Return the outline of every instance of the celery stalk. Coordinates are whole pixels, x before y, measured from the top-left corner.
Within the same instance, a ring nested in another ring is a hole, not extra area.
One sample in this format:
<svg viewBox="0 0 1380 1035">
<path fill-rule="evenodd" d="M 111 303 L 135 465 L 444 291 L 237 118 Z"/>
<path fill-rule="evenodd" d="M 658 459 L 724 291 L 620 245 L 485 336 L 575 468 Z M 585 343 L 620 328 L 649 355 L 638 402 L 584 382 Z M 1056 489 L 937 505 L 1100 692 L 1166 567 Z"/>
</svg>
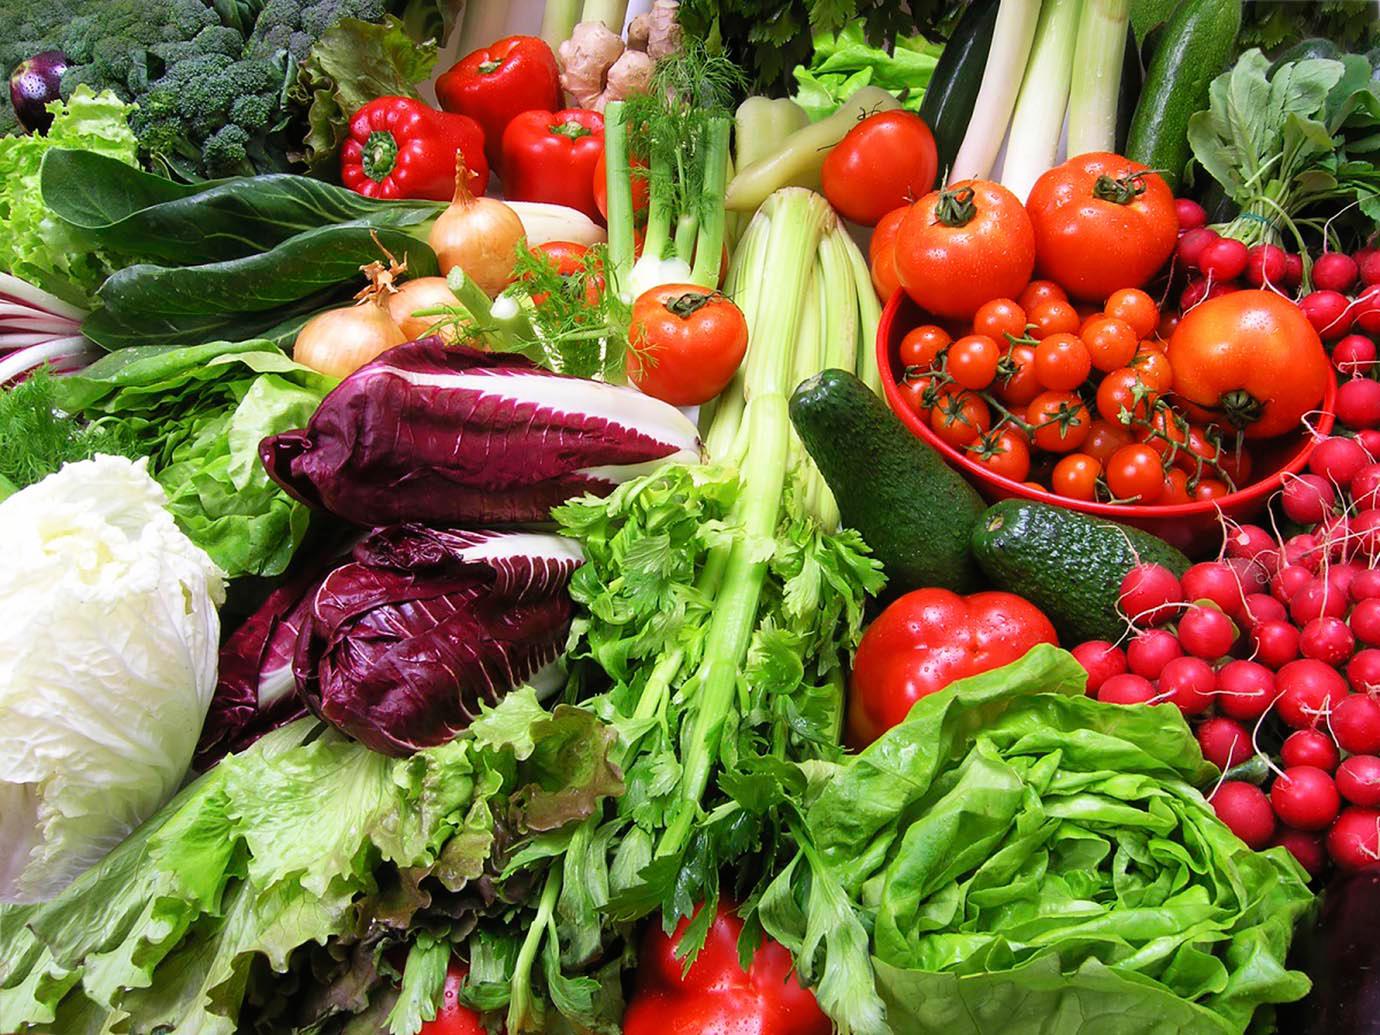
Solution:
<svg viewBox="0 0 1380 1035">
<path fill-rule="evenodd" d="M 699 219 L 695 213 L 683 213 L 677 221 L 674 237 L 674 252 L 676 257 L 687 263 L 694 261 L 695 243 L 699 228 Z"/>
<path fill-rule="evenodd" d="M 628 159 L 626 123 L 622 101 L 608 103 L 604 112 L 608 240 L 608 259 L 610 288 L 622 292 L 627 285 L 634 261 L 634 217 L 632 197 L 631 170 Z"/>
<path fill-rule="evenodd" d="M 1128 24 L 1130 0 L 1084 0 L 1075 49 L 1071 96 L 1068 118 L 1068 137 L 1067 152 L 1069 157 L 1092 152 L 1110 152 L 1115 151 L 1117 107 Z"/>
<path fill-rule="evenodd" d="M 580 18 L 581 22 L 600 21 L 615 34 L 621 35 L 626 18 L 627 0 L 585 0 Z"/>
<path fill-rule="evenodd" d="M 747 271 L 761 269 L 762 254 L 770 228 L 771 218 L 765 211 L 758 211 L 752 218 L 731 259 L 725 290 L 743 312 L 749 327 L 756 326 L 758 321 L 756 303 L 760 295 L 755 278 L 747 276 Z M 728 386 L 710 405 L 701 408 L 700 427 L 707 455 L 715 462 L 729 462 L 742 420 L 745 403 L 745 365 L 741 365 Z M 750 336 L 749 349 L 753 346 Z"/>
<path fill-rule="evenodd" d="M 1000 182 L 1024 202 L 1036 179 L 1055 164 L 1065 113 L 1068 108 L 1070 80 L 1073 71 L 1075 43 L 1083 0 L 1045 0 L 1039 19 L 1030 60 L 1027 66 L 1012 120 Z"/>
<path fill-rule="evenodd" d="M 875 392 L 880 395 L 882 391 L 881 381 L 877 358 L 877 337 L 881 314 L 881 307 L 877 299 L 867 261 L 851 238 L 844 234 L 842 241 L 852 272 L 858 309 L 858 334 L 859 346 L 855 371 L 858 377 Z"/>
<path fill-rule="evenodd" d="M 1029 57 L 1041 4 L 1039 0 L 1001 0 L 981 84 L 968 127 L 950 173 L 949 182 L 988 177 L 1011 120 L 1012 112 Z"/>
<path fill-rule="evenodd" d="M 541 38 L 555 51 L 561 44 L 569 39 L 580 17 L 581 7 L 579 0 L 546 0 L 540 34 Z"/>
<path fill-rule="evenodd" d="M 717 287 L 719 280 L 725 229 L 724 195 L 726 190 L 727 162 L 732 123 L 726 118 L 712 120 L 704 129 L 704 157 L 705 165 L 691 282 L 708 288 Z"/>
</svg>

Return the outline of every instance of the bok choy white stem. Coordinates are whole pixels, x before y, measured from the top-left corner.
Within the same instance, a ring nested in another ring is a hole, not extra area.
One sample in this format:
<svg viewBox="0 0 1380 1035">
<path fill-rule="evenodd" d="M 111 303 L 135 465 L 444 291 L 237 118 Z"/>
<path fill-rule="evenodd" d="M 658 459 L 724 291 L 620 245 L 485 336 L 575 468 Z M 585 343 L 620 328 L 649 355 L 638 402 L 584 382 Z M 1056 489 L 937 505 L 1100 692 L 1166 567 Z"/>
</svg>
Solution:
<svg viewBox="0 0 1380 1035">
<path fill-rule="evenodd" d="M 1001 0 L 983 78 L 968 127 L 950 173 L 950 182 L 986 177 L 990 174 L 1011 120 L 1012 111 L 1026 70 L 1041 8 L 1041 0 Z"/>
<path fill-rule="evenodd" d="M 1117 109 L 1131 0 L 1083 0 L 1075 50 L 1068 124 L 1067 155 L 1071 157 L 1090 152 L 1110 152 L 1115 150 Z"/>
<path fill-rule="evenodd" d="M 1011 122 L 1000 181 L 1024 202 L 1035 181 L 1056 162 L 1063 124 L 1069 101 L 1069 93 L 1080 14 L 1085 0 L 1045 0 L 1041 10 L 1032 50 Z"/>
</svg>

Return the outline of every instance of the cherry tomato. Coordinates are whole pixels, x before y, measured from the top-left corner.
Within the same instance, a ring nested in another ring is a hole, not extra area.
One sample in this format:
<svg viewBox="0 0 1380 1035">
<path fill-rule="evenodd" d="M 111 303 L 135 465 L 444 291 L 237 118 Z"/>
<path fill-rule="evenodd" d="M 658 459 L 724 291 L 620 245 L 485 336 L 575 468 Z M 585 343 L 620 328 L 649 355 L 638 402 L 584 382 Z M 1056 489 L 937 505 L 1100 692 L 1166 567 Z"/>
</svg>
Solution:
<svg viewBox="0 0 1380 1035">
<path fill-rule="evenodd" d="M 1319 405 L 1332 372 L 1319 336 L 1297 305 L 1270 290 L 1240 290 L 1205 301 L 1185 314 L 1169 342 L 1168 356 L 1173 369 L 1175 395 L 1210 412 L 1250 438 L 1268 438 L 1296 429 L 1304 416 Z"/>
<path fill-rule="evenodd" d="M 1106 478 L 1109 490 L 1120 501 L 1146 504 L 1157 502 L 1163 492 L 1165 477 L 1160 456 L 1153 448 L 1142 444 L 1131 444 L 1116 451 L 1108 461 L 1106 467 Z"/>
<path fill-rule="evenodd" d="M 1135 436 L 1137 440 L 1151 447 L 1162 457 L 1167 457 L 1173 452 L 1177 460 L 1187 446 L 1189 429 L 1186 421 L 1164 408 L 1157 408 L 1150 416 L 1148 426 L 1142 426 L 1138 428 Z"/>
<path fill-rule="evenodd" d="M 1127 430 L 1119 425 L 1104 419 L 1094 419 L 1089 434 L 1082 447 L 1082 452 L 1090 456 L 1100 464 L 1104 464 L 1117 449 L 1131 443 L 1132 439 Z"/>
<path fill-rule="evenodd" d="M 929 421 L 933 401 L 932 390 L 934 378 L 928 375 L 916 375 L 918 376 L 902 378 L 898 386 L 904 399 L 913 411 L 923 420 Z"/>
<path fill-rule="evenodd" d="M 979 333 L 958 338 L 949 348 L 946 361 L 948 373 L 960 387 L 978 391 L 988 387 L 996 376 L 1000 353 L 997 343 L 990 337 Z"/>
<path fill-rule="evenodd" d="M 1053 453 L 1067 453 L 1078 449 L 1087 439 L 1091 429 L 1092 417 L 1083 401 L 1075 393 L 1050 391 L 1040 394 L 1028 407 L 1026 421 L 1035 427 L 1033 434 L 1034 444 L 1045 451 Z"/>
<path fill-rule="evenodd" d="M 743 313 L 725 295 L 690 284 L 665 284 L 643 293 L 633 305 L 629 339 L 628 376 L 643 392 L 677 406 L 699 405 L 722 392 L 735 373 L 746 351 L 748 331 Z"/>
<path fill-rule="evenodd" d="M 1003 346 L 1008 343 L 1007 335 L 1017 338 L 1024 337 L 1027 319 L 1024 309 L 1011 299 L 1001 298 L 985 303 L 978 309 L 973 318 L 972 325 L 974 333 L 986 335 Z"/>
<path fill-rule="evenodd" d="M 1101 473 L 1102 465 L 1092 457 L 1084 453 L 1072 453 L 1060 459 L 1054 469 L 1052 476 L 1052 489 L 1058 494 L 1070 499 L 1089 501 L 1096 499 L 1097 489 L 1097 481 Z"/>
<path fill-rule="evenodd" d="M 1028 313 L 1036 306 L 1048 301 L 1068 301 L 1068 296 L 1064 289 L 1054 282 L 1049 280 L 1036 279 L 1029 282 L 1019 295 L 1017 301 L 1024 311 Z"/>
<path fill-rule="evenodd" d="M 1036 373 L 1042 385 L 1047 389 L 1059 391 L 1071 391 L 1083 384 L 1091 370 L 1091 358 L 1088 348 L 1081 339 L 1074 335 L 1065 333 L 1056 333 L 1043 338 L 1035 350 Z"/>
<path fill-rule="evenodd" d="M 1159 504 L 1166 505 L 1185 504 L 1193 501 L 1188 489 L 1188 474 L 1179 468 L 1171 468 L 1165 475 L 1165 480 L 1161 495 L 1157 501 Z"/>
<path fill-rule="evenodd" d="M 1144 166 L 1114 154 L 1094 152 L 1079 155 L 1043 174 L 1033 186 L 1026 202 L 1035 234 L 1039 274 L 1059 282 L 1073 297 L 1099 302 L 1122 288 L 1141 287 L 1168 261 L 1177 244 L 1179 227 L 1172 192 L 1161 177 Z"/>
<path fill-rule="evenodd" d="M 418 1031 L 418 1035 L 485 1035 L 486 1031 L 479 1013 L 461 1004 L 459 998 L 469 968 L 452 956 L 446 972 L 441 1001 L 432 1020 L 424 1021 Z"/>
<path fill-rule="evenodd" d="M 825 158 L 821 174 L 823 191 L 830 204 L 847 219 L 866 226 L 875 226 L 889 211 L 932 192 L 938 168 L 936 145 L 930 128 L 917 114 L 903 110 L 891 110 L 869 115 L 851 128 Z"/>
<path fill-rule="evenodd" d="M 1029 218 L 1019 199 L 1003 186 L 986 180 L 965 180 L 920 198 L 903 220 L 896 240 L 896 264 L 901 283 L 913 300 L 925 310 L 942 317 L 969 318 L 986 302 L 997 298 L 1014 297 L 1027 285 L 1034 262 L 1034 240 Z"/>
<path fill-rule="evenodd" d="M 1038 304 L 1028 312 L 1028 320 L 1031 325 L 1030 336 L 1038 340 L 1056 333 L 1076 333 L 1080 325 L 1080 320 L 1074 307 L 1065 300 L 1053 299 Z"/>
<path fill-rule="evenodd" d="M 1112 371 L 1106 376 L 1098 387 L 1096 404 L 1099 415 L 1107 421 L 1125 427 L 1132 419 L 1147 420 L 1157 394 L 1139 378 L 1138 371 L 1128 367 Z"/>
<path fill-rule="evenodd" d="M 901 223 L 909 209 L 908 203 L 889 212 L 876 224 L 869 245 L 869 265 L 874 288 L 881 302 L 885 304 L 900 288 L 895 266 L 895 239 Z"/>
<path fill-rule="evenodd" d="M 580 243 L 565 241 L 548 241 L 532 250 L 546 257 L 555 267 L 556 273 L 562 277 L 568 290 L 576 290 L 573 277 L 584 268 L 588 248 Z M 604 285 L 603 276 L 594 275 L 585 281 L 584 293 L 587 301 L 592 305 L 597 304 Z M 540 305 L 547 299 L 548 293 L 538 292 L 532 295 L 533 305 Z"/>
<path fill-rule="evenodd" d="M 1102 310 L 1106 315 L 1122 320 L 1131 326 L 1138 338 L 1146 338 L 1156 330 L 1160 320 L 1160 314 L 1157 306 L 1151 296 L 1138 288 L 1124 288 L 1113 292 L 1108 298 Z"/>
<path fill-rule="evenodd" d="M 959 450 L 969 445 L 991 426 L 990 411 L 986 403 L 981 397 L 969 392 L 956 392 L 949 390 L 941 395 L 930 415 L 930 426 L 942 440 Z"/>
<path fill-rule="evenodd" d="M 1139 339 L 1132 327 L 1120 319 L 1103 315 L 1097 315 L 1090 318 L 1080 331 L 1080 336 L 1087 346 L 1094 366 L 1098 371 L 1109 372 L 1128 365 L 1137 352 Z"/>
<path fill-rule="evenodd" d="M 1008 427 L 986 433 L 964 451 L 967 456 L 993 473 L 1017 482 L 1025 480 L 1030 468 L 1030 452 L 1024 435 L 1012 428 Z"/>
<path fill-rule="evenodd" d="M 934 324 L 925 324 L 911 330 L 903 338 L 898 349 L 899 358 L 906 367 L 927 370 L 934 366 L 942 352 L 950 345 L 952 338 L 946 330 Z"/>
<path fill-rule="evenodd" d="M 1146 341 L 1142 341 L 1138 350 L 1128 365 L 1136 371 L 1143 382 L 1161 394 L 1168 392 L 1173 386 L 1173 371 L 1166 354 Z"/>
<path fill-rule="evenodd" d="M 1227 495 L 1230 491 L 1229 487 L 1223 482 L 1217 479 L 1206 478 L 1199 481 L 1192 491 L 1192 498 L 1196 501 L 1216 499 Z"/>
<path fill-rule="evenodd" d="M 1002 402 L 1009 406 L 1022 407 L 1028 405 L 1043 389 L 1037 375 L 1035 364 L 1035 349 L 1027 345 L 1016 345 L 1011 348 L 999 364 L 995 387 L 996 392 Z"/>
</svg>

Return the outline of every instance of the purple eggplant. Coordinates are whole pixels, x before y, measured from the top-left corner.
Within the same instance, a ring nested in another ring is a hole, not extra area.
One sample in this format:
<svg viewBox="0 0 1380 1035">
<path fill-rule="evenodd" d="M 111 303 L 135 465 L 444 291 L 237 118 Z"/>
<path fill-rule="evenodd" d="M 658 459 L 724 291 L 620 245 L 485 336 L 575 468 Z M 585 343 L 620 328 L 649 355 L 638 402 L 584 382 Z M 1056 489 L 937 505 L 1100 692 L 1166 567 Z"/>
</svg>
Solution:
<svg viewBox="0 0 1380 1035">
<path fill-rule="evenodd" d="M 54 117 L 47 109 L 47 104 L 60 98 L 61 80 L 69 65 L 69 58 L 60 50 L 51 50 L 39 53 L 24 60 L 12 71 L 9 82 L 11 102 L 19 122 L 28 131 L 34 133 L 46 133 Z"/>
<path fill-rule="evenodd" d="M 1325 889 L 1317 923 L 1305 937 L 1296 940 L 1289 966 L 1303 968 L 1314 984 L 1310 996 L 1279 1011 L 1278 1031 L 1290 1035 L 1380 1035 L 1380 909 L 1380 869 L 1338 875 Z"/>
</svg>

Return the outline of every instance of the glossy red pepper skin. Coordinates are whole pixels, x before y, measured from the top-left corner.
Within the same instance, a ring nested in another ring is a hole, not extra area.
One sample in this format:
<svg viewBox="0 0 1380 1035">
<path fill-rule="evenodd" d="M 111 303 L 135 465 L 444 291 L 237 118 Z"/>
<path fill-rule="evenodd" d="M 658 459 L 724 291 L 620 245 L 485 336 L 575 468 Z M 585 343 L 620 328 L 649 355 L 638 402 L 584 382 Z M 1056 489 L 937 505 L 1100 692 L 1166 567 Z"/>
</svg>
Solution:
<svg viewBox="0 0 1380 1035">
<path fill-rule="evenodd" d="M 471 192 L 481 196 L 487 187 L 490 170 L 483 151 L 482 131 L 472 118 L 435 110 L 412 98 L 391 96 L 378 98 L 358 110 L 350 121 L 349 134 L 341 151 L 341 176 L 343 185 L 365 196 L 386 199 L 414 198 L 447 201 L 454 197 L 457 152 L 463 153 Z"/>
<path fill-rule="evenodd" d="M 423 1022 L 417 1035 L 488 1035 L 480 1017 L 479 1013 L 461 1004 L 458 998 L 469 968 L 452 956 L 447 970 L 441 1003 L 433 1020 Z"/>
<path fill-rule="evenodd" d="M 492 167 L 499 168 L 503 134 L 509 122 L 523 112 L 531 110 L 551 111 L 559 107 L 561 100 L 558 69 L 554 53 L 544 41 L 535 36 L 511 36 L 499 40 L 464 57 L 436 80 L 436 91 L 439 103 L 444 110 L 464 114 L 476 120 L 484 131 L 486 153 Z"/>
<path fill-rule="evenodd" d="M 500 165 L 505 197 L 512 200 L 552 203 L 578 209 L 595 220 L 603 221 L 595 200 L 593 174 L 604 149 L 604 121 L 598 112 L 580 109 L 567 109 L 554 112 L 539 110 L 527 111 L 515 117 L 504 132 Z"/>
<path fill-rule="evenodd" d="M 1010 593 L 993 591 L 961 596 L 946 589 L 930 588 L 908 592 L 889 605 L 866 630 L 855 657 L 850 683 L 847 738 L 850 745 L 860 749 L 903 720 L 916 700 L 943 689 L 951 682 L 997 668 L 1019 659 L 1037 643 L 1057 643 L 1056 632 L 1047 616 L 1027 600 Z"/>
<path fill-rule="evenodd" d="M 689 920 L 683 919 L 669 938 L 656 921 L 650 924 L 643 938 L 637 974 L 637 990 L 627 1008 L 623 1023 L 624 1035 L 830 1035 L 833 1025 L 818 1005 L 813 994 L 801 986 L 793 974 L 790 953 L 780 944 L 765 938 L 746 973 L 740 966 L 737 945 L 743 924 L 732 912 L 733 904 L 721 901 L 704 946 L 687 973 L 682 976 L 683 962 L 674 955 Z"/>
</svg>

